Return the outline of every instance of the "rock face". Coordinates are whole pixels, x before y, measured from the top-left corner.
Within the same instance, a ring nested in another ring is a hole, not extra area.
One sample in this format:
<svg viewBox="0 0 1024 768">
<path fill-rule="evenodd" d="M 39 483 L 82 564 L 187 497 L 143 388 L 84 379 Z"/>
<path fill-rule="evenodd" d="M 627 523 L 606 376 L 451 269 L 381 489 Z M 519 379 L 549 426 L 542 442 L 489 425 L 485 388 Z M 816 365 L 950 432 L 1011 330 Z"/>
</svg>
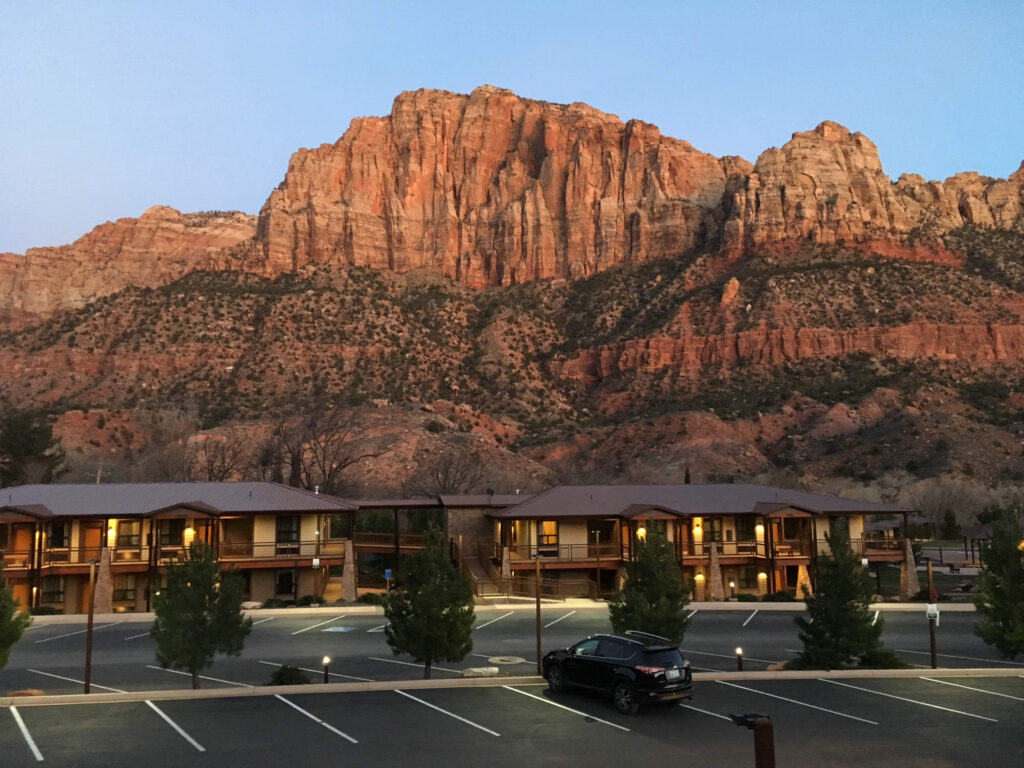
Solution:
<svg viewBox="0 0 1024 768">
<path fill-rule="evenodd" d="M 907 240 L 923 239 L 925 245 L 937 245 L 936 236 L 969 223 L 980 227 L 1021 228 L 1024 205 L 1021 169 L 1007 180 L 983 177 L 975 173 L 961 173 L 942 182 L 926 182 L 922 177 L 905 173 L 894 185 L 883 171 L 876 146 L 867 137 L 828 120 L 812 131 L 797 133 L 780 149 L 769 149 L 760 156 L 751 173 L 729 203 L 729 216 L 725 226 L 725 246 L 732 251 L 796 240 L 807 240 L 826 245 L 842 241 L 868 243 L 887 251 L 886 245 L 914 245 Z"/>
<path fill-rule="evenodd" d="M 236 268 L 271 277 L 313 265 L 355 265 L 396 271 L 431 270 L 472 287 L 504 285 L 546 278 L 578 279 L 618 265 L 676 256 L 693 247 L 728 256 L 789 248 L 798 243 L 862 245 L 883 256 L 961 266 L 961 261 L 942 250 L 940 235 L 963 225 L 1024 229 L 1024 164 L 1006 180 L 964 172 L 939 183 L 906 173 L 894 184 L 884 173 L 874 143 L 832 121 L 796 135 L 780 149 L 767 149 L 753 165 L 738 157 L 715 158 L 682 141 L 662 136 L 655 126 L 635 120 L 626 122 L 582 104 L 561 105 L 523 99 L 508 91 L 484 85 L 467 95 L 425 89 L 398 95 L 389 116 L 356 118 L 338 142 L 293 154 L 284 180 L 264 204 L 258 219 L 239 213 L 183 214 L 166 207 L 152 207 L 142 217 L 103 224 L 71 245 L 0 255 L 0 326 L 14 328 L 131 285 L 159 285 L 195 269 Z"/>
<path fill-rule="evenodd" d="M 356 119 L 337 143 L 293 155 L 285 179 L 262 208 L 255 245 L 246 257 L 246 267 L 273 276 L 311 263 L 360 265 L 403 271 L 425 267 L 475 287 L 552 277 L 577 279 L 616 265 L 675 255 L 704 242 L 719 226 L 719 207 L 730 176 L 749 172 L 750 164 L 737 158 L 719 159 L 695 150 L 689 143 L 662 136 L 656 127 L 633 119 L 627 123 L 582 104 L 560 105 L 522 99 L 508 91 L 482 86 L 468 96 L 428 90 L 400 94 L 389 117 Z"/>
<path fill-rule="evenodd" d="M 223 267 L 225 249 L 251 237 L 255 229 L 255 217 L 237 212 L 222 212 L 183 214 L 165 206 L 153 206 L 138 219 L 126 218 L 103 224 L 70 245 L 29 249 L 24 255 L 0 254 L 0 323 L 9 328 L 18 328 L 58 310 L 78 308 L 95 298 L 110 294 L 130 286 L 151 286 L 164 284 L 197 269 L 214 269 Z"/>
</svg>

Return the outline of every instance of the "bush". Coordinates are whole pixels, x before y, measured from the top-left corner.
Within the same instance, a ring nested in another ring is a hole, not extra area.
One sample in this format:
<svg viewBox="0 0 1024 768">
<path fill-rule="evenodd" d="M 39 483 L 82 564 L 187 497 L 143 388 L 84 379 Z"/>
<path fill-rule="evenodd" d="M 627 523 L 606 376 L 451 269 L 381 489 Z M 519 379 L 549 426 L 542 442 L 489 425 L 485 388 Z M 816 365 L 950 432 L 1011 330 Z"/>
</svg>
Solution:
<svg viewBox="0 0 1024 768">
<path fill-rule="evenodd" d="M 63 615 L 63 610 L 52 606 L 44 605 L 31 607 L 28 610 L 31 615 Z"/>
<path fill-rule="evenodd" d="M 292 685 L 309 684 L 312 682 L 303 671 L 296 667 L 288 665 L 284 665 L 273 672 L 268 685 Z"/>
<path fill-rule="evenodd" d="M 880 649 L 870 651 L 862 656 L 859 665 L 862 668 L 879 669 L 899 669 L 908 668 L 911 666 L 900 659 L 892 652 L 888 650 L 880 648 Z"/>
<path fill-rule="evenodd" d="M 793 593 L 784 590 L 780 590 L 774 593 L 764 595 L 761 599 L 765 602 L 795 602 L 797 599 Z"/>
<path fill-rule="evenodd" d="M 300 597 L 295 604 L 298 606 L 303 606 L 318 605 L 323 603 L 323 597 L 319 595 L 309 594 Z"/>
<path fill-rule="evenodd" d="M 370 605 L 383 605 L 383 595 L 370 592 L 362 594 L 357 597 L 357 602 Z"/>
<path fill-rule="evenodd" d="M 735 595 L 735 599 L 740 602 L 755 602 L 759 600 L 759 597 L 756 595 L 748 593 L 739 593 Z"/>
<path fill-rule="evenodd" d="M 269 598 L 264 601 L 262 608 L 277 608 L 284 607 L 287 605 L 286 601 L 276 598 Z"/>
</svg>

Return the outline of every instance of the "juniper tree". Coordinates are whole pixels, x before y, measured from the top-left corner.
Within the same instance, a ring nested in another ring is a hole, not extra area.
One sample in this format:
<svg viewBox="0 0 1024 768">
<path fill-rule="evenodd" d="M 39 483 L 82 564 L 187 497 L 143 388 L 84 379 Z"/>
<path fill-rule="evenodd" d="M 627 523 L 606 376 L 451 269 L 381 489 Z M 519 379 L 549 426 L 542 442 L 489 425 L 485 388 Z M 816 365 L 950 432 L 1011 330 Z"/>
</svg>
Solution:
<svg viewBox="0 0 1024 768">
<path fill-rule="evenodd" d="M 18 603 L 13 594 L 13 590 L 7 586 L 4 580 L 2 570 L 2 557 L 0 557 L 0 669 L 5 668 L 9 660 L 11 650 L 21 637 L 32 621 L 32 616 L 26 611 L 18 613 Z"/>
<path fill-rule="evenodd" d="M 991 541 L 982 553 L 983 568 L 978 578 L 974 601 L 979 616 L 974 632 L 988 644 L 992 645 L 1006 658 L 1011 659 L 1024 652 L 1024 530 L 1019 515 L 1014 512 L 995 519 Z"/>
<path fill-rule="evenodd" d="M 167 574 L 167 585 L 154 596 L 153 602 L 156 619 L 150 631 L 157 643 L 156 658 L 161 667 L 187 670 L 192 676 L 192 688 L 199 688 L 199 673 L 211 665 L 217 653 L 240 655 L 253 621 L 241 612 L 244 587 L 240 574 L 233 569 L 226 572 L 221 571 L 210 547 L 202 542 L 193 542 L 183 559 L 170 565 Z"/>
<path fill-rule="evenodd" d="M 407 653 L 416 661 L 424 664 L 424 679 L 430 679 L 433 662 L 442 660 L 454 662 L 461 661 L 472 649 L 472 629 L 475 618 L 473 593 L 469 579 L 459 572 L 445 552 L 440 535 L 435 528 L 427 533 L 426 547 L 403 559 L 396 588 L 384 598 L 384 611 L 389 623 L 385 628 L 386 639 L 395 654 Z"/>
<path fill-rule="evenodd" d="M 614 595 L 609 604 L 610 619 L 615 632 L 622 633 L 628 630 L 637 630 L 663 636 L 676 643 L 681 642 L 690 622 L 686 611 L 691 593 L 683 579 L 673 550 L 665 535 L 657 531 L 651 531 L 635 545 L 633 559 L 626 563 L 626 580 L 621 590 Z"/>
<path fill-rule="evenodd" d="M 817 560 L 815 594 L 804 593 L 807 616 L 797 616 L 795 622 L 800 629 L 799 638 L 805 647 L 796 660 L 787 663 L 787 668 L 838 669 L 853 667 L 905 667 L 893 654 L 882 647 L 881 638 L 883 620 L 873 620 L 869 607 L 873 593 L 871 579 L 852 552 L 848 534 L 843 528 L 839 527 L 825 537 L 831 550 L 831 556 L 822 556 Z"/>
</svg>

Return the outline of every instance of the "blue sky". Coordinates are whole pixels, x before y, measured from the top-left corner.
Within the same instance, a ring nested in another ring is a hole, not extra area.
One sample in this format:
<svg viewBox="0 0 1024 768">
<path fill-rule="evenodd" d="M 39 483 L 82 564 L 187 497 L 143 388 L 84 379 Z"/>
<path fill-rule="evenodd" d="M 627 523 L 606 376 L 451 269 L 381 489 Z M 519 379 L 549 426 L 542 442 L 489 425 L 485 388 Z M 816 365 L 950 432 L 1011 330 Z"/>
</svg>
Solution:
<svg viewBox="0 0 1024 768">
<path fill-rule="evenodd" d="M 528 97 L 559 102 L 583 101 L 624 118 L 641 118 L 709 153 L 741 155 L 752 161 L 767 147 L 784 144 L 792 133 L 831 118 L 864 133 L 879 146 L 884 168 L 893 179 L 908 171 L 939 179 L 967 169 L 1005 178 L 1024 158 L 1024 3 L 1018 1 L 930 2 L 625 2 L 402 2 L 391 0 L 364 2 L 136 2 L 0 1 L 0 252 L 70 242 L 103 221 L 140 214 L 153 203 L 184 210 L 237 209 L 255 213 L 282 178 L 293 150 L 336 141 L 354 116 L 387 114 L 397 92 L 425 87 L 465 92 L 489 82 Z"/>
</svg>

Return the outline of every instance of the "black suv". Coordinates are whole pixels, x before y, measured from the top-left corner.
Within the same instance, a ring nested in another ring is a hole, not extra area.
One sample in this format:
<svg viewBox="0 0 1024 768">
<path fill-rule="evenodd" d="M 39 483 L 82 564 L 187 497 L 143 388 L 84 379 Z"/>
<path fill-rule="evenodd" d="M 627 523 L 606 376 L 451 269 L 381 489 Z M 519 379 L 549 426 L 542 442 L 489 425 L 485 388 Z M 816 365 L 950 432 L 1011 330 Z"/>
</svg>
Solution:
<svg viewBox="0 0 1024 768">
<path fill-rule="evenodd" d="M 624 636 L 599 634 L 591 636 L 569 648 L 548 652 L 543 659 L 543 672 L 552 693 L 561 693 L 568 685 L 611 693 L 615 709 L 624 714 L 634 714 L 642 701 L 668 702 L 692 697 L 693 687 L 690 665 L 673 643 L 664 637 L 636 631 L 627 631 Z"/>
</svg>

